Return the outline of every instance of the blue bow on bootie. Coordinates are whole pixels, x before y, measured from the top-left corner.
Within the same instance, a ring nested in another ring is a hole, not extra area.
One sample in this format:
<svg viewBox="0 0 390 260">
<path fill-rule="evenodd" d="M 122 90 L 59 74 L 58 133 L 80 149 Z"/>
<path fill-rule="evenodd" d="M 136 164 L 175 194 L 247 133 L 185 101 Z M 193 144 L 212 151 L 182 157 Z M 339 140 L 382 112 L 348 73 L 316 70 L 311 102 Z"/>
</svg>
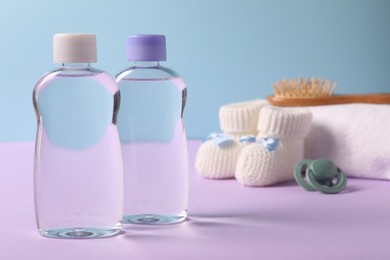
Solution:
<svg viewBox="0 0 390 260">
<path fill-rule="evenodd" d="M 272 152 L 276 151 L 279 146 L 280 142 L 280 139 L 276 137 L 262 137 L 248 136 L 244 136 L 240 138 L 240 142 L 245 143 L 256 143 L 260 144 L 270 152 Z"/>
<path fill-rule="evenodd" d="M 212 139 L 213 141 L 214 139 L 215 144 L 222 148 L 223 147 L 225 147 L 233 143 L 234 141 L 233 137 L 230 136 L 223 133 L 212 133 L 206 137 L 203 141 L 204 142 L 205 142 Z"/>
</svg>

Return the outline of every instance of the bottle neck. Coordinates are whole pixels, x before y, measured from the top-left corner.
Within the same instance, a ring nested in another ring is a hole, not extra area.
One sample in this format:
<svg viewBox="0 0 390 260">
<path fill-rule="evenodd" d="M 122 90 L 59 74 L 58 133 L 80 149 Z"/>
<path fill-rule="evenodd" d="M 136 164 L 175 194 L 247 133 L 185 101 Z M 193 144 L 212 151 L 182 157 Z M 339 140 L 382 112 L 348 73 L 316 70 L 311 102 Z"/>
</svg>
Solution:
<svg viewBox="0 0 390 260">
<path fill-rule="evenodd" d="M 151 67 L 158 67 L 160 66 L 159 61 L 134 61 L 134 67 L 150 68 Z"/>
<path fill-rule="evenodd" d="M 62 68 L 67 69 L 87 69 L 91 68 L 91 67 L 90 63 L 62 63 Z"/>
</svg>

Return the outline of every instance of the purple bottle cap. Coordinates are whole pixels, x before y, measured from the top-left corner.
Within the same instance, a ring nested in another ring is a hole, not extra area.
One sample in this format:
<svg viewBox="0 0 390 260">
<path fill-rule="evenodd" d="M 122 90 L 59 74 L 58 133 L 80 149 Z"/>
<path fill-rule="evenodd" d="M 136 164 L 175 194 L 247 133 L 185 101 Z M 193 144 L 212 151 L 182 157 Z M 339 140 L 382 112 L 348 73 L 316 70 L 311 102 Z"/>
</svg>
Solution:
<svg viewBox="0 0 390 260">
<path fill-rule="evenodd" d="M 138 34 L 133 35 L 129 35 L 127 38 L 127 56 L 128 60 L 133 61 L 166 61 L 166 39 L 164 35 L 154 35 Z"/>
</svg>

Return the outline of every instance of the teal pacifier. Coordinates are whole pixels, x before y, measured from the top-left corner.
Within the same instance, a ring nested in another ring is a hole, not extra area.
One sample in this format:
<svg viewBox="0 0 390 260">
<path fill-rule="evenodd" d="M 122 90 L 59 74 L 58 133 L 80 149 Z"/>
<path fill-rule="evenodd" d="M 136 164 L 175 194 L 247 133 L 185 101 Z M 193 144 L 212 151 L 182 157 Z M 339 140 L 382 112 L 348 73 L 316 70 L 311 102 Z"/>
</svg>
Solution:
<svg viewBox="0 0 390 260">
<path fill-rule="evenodd" d="M 326 159 L 310 160 L 305 159 L 299 162 L 295 167 L 294 176 L 297 183 L 301 186 L 308 191 L 319 191 L 323 193 L 338 193 L 345 189 L 347 182 L 346 174 L 331 161 Z"/>
</svg>

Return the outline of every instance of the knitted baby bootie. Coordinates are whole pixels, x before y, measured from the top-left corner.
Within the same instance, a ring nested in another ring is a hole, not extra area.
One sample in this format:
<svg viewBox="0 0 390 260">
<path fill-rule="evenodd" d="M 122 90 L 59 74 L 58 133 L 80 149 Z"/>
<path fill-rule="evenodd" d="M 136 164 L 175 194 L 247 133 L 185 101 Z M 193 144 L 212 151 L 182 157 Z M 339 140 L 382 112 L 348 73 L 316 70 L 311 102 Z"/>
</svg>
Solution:
<svg viewBox="0 0 390 260">
<path fill-rule="evenodd" d="M 261 107 L 267 105 L 267 101 L 261 100 L 254 100 L 256 101 L 251 101 L 232 104 L 222 106 L 219 111 L 220 126 L 223 132 L 218 134 L 214 133 L 209 136 L 208 140 L 201 145 L 198 151 L 195 163 L 195 167 L 200 175 L 206 178 L 218 179 L 233 178 L 236 166 L 237 159 L 241 151 L 242 147 L 247 145 L 239 142 L 240 137 L 244 135 L 250 135 L 256 133 L 258 117 Z"/>
<path fill-rule="evenodd" d="M 243 148 L 237 162 L 235 176 L 238 181 L 247 186 L 266 186 L 294 179 L 294 166 L 304 157 L 304 139 L 310 129 L 312 116 L 309 110 L 301 108 L 284 108 L 268 106 L 262 108 L 259 116 L 258 127 L 259 132 L 257 137 L 243 137 L 241 141 L 249 144 Z"/>
</svg>

